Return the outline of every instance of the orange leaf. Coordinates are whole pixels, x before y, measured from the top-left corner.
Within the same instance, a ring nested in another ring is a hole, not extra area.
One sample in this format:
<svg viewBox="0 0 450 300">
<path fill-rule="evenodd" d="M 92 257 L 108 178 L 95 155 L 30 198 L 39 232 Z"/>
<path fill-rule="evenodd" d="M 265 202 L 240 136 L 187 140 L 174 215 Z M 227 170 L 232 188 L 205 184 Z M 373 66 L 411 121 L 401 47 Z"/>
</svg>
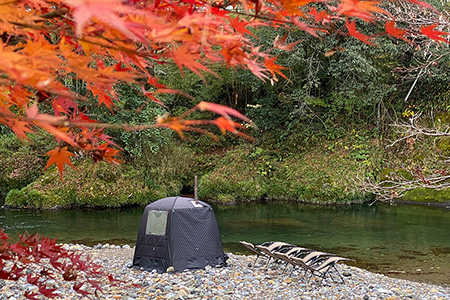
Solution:
<svg viewBox="0 0 450 300">
<path fill-rule="evenodd" d="M 245 27 L 251 23 L 244 20 L 246 19 L 240 20 L 240 16 L 236 16 L 236 18 L 230 18 L 230 24 L 235 30 L 235 31 L 240 33 L 243 34 L 245 33 L 255 37 L 255 35 Z M 252 24 L 254 25 L 253 22 Z"/>
<path fill-rule="evenodd" d="M 287 80 L 290 80 L 280 71 L 283 70 L 289 69 L 287 68 L 277 64 L 275 64 L 275 59 L 276 61 L 277 57 L 271 57 L 273 58 L 267 57 L 265 59 L 265 66 L 276 80 L 275 72 L 277 74 L 278 74 Z"/>
<path fill-rule="evenodd" d="M 116 29 L 135 41 L 140 40 L 131 29 L 132 24 L 126 24 L 119 16 L 119 14 L 138 12 L 132 9 L 128 6 L 123 5 L 119 0 L 80 0 L 82 1 L 74 0 L 70 0 L 69 3 L 74 6 L 73 16 L 76 23 L 76 34 L 80 36 L 86 24 L 94 18 Z"/>
<path fill-rule="evenodd" d="M 279 36 L 276 37 L 273 43 L 275 48 L 286 51 L 291 51 L 295 45 L 302 41 L 300 40 L 298 40 L 292 43 L 286 44 L 285 43 L 288 36 L 288 34 L 285 34 L 283 37 L 279 38 Z"/>
<path fill-rule="evenodd" d="M 56 147 L 56 148 L 46 153 L 47 156 L 50 156 L 48 161 L 44 169 L 45 170 L 50 166 L 56 163 L 58 169 L 60 174 L 61 180 L 63 179 L 63 172 L 64 164 L 66 164 L 76 169 L 76 167 L 71 163 L 70 158 L 72 156 L 77 156 L 66 149 L 69 149 L 66 147 L 62 148 Z"/>
<path fill-rule="evenodd" d="M 188 44 L 184 44 L 176 49 L 172 54 L 172 58 L 179 68 L 184 77 L 183 66 L 186 67 L 196 74 L 201 78 L 204 79 L 203 75 L 199 72 L 202 70 L 210 73 L 218 77 L 218 75 L 202 64 L 196 61 L 200 55 L 195 55 L 190 53 L 190 48 Z"/>
<path fill-rule="evenodd" d="M 67 118 L 62 116 L 58 117 L 45 114 L 40 114 L 36 103 L 26 109 L 27 116 L 33 124 L 42 128 L 59 139 L 75 147 L 77 146 L 73 139 L 67 132 L 67 128 L 60 128 L 56 127 L 52 124 L 58 123 L 62 121 L 67 120 Z"/>
<path fill-rule="evenodd" d="M 343 15 L 351 17 L 356 17 L 366 21 L 367 22 L 373 22 L 374 17 L 373 13 L 389 14 L 385 10 L 377 6 L 380 4 L 380 1 L 371 1 L 349 0 L 342 0 L 339 6 L 338 11 Z"/>
<path fill-rule="evenodd" d="M 289 13 L 293 15 L 298 16 L 304 17 L 304 14 L 299 7 L 304 6 L 312 2 L 319 2 L 315 0 L 281 0 L 283 6 L 286 10 Z"/>
<path fill-rule="evenodd" d="M 157 125 L 159 126 L 168 128 L 173 130 L 177 132 L 181 138 L 184 138 L 183 130 L 186 130 L 186 127 L 181 120 L 176 117 L 164 117 L 158 116 L 157 119 Z"/>
<path fill-rule="evenodd" d="M 450 33 L 436 30 L 434 30 L 438 24 L 434 24 L 432 25 L 426 26 L 422 26 L 421 29 L 421 33 L 425 35 L 434 40 L 438 41 L 442 41 L 448 43 L 450 42 L 446 39 L 441 36 L 445 35 L 449 35 Z"/>
<path fill-rule="evenodd" d="M 223 135 L 228 131 L 238 136 L 251 140 L 253 140 L 253 138 L 239 131 L 238 128 L 245 128 L 244 126 L 238 123 L 223 117 L 220 117 L 213 121 L 213 122 L 221 131 Z"/>
<path fill-rule="evenodd" d="M 98 97 L 98 102 L 99 100 L 98 106 L 101 106 L 102 102 L 103 103 L 108 107 L 111 112 L 112 110 L 112 106 L 115 106 L 113 99 L 107 92 L 102 89 L 97 87 L 98 86 L 90 85 L 85 86 L 91 91 L 93 95 Z"/>
<path fill-rule="evenodd" d="M 346 25 L 348 29 L 349 33 L 349 34 L 365 43 L 372 45 L 376 45 L 369 41 L 369 40 L 373 38 L 374 37 L 367 36 L 356 30 L 356 22 L 349 22 L 347 18 L 346 23 Z"/>
<path fill-rule="evenodd" d="M 94 160 L 100 160 L 100 158 L 110 163 L 116 164 L 117 165 L 123 162 L 114 157 L 120 153 L 120 150 L 108 147 L 108 145 L 106 144 L 101 144 L 95 152 L 94 156 Z"/>
<path fill-rule="evenodd" d="M 26 139 L 29 140 L 29 139 L 26 135 L 26 133 L 29 133 L 34 132 L 28 127 L 30 124 L 31 123 L 22 121 L 15 119 L 11 119 L 7 124 L 7 126 L 11 128 L 16 135 L 20 138 Z"/>
<path fill-rule="evenodd" d="M 395 27 L 395 21 L 387 21 L 385 24 L 385 28 L 387 33 L 399 39 L 401 39 L 407 42 L 411 43 L 411 41 L 410 41 L 406 38 L 403 36 L 409 31 Z"/>
<path fill-rule="evenodd" d="M 331 15 L 326 11 L 325 10 L 318 12 L 318 10 L 317 9 L 313 7 L 314 8 L 309 8 L 309 10 L 308 14 L 309 14 L 314 17 L 315 23 L 322 23 L 322 25 L 333 22 L 332 21 L 332 19 L 337 19 L 338 17 Z"/>
<path fill-rule="evenodd" d="M 201 101 L 197 106 L 201 111 L 203 111 L 207 110 L 213 112 L 222 116 L 228 119 L 230 119 L 230 115 L 238 118 L 242 120 L 251 124 L 253 124 L 253 122 L 248 118 L 237 111 L 229 107 L 222 105 L 214 103 L 205 102 Z"/>
</svg>

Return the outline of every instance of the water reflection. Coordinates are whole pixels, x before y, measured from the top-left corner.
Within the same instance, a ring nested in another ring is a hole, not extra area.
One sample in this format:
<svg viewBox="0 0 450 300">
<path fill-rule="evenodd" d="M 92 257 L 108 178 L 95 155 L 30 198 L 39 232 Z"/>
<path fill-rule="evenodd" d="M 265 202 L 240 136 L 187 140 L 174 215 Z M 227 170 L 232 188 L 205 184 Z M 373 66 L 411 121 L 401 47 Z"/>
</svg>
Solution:
<svg viewBox="0 0 450 300">
<path fill-rule="evenodd" d="M 223 207 L 214 207 L 219 225 L 225 250 L 237 253 L 245 253 L 245 249 L 237 243 L 242 239 L 255 243 L 260 243 L 271 240 L 280 240 L 315 249 L 334 253 L 355 259 L 358 266 L 398 277 L 450 285 L 450 211 L 440 208 L 408 206 L 394 206 L 382 205 L 368 206 L 324 207 L 296 204 L 270 204 L 264 204 Z M 59 237 L 60 242 L 78 242 L 90 245 L 98 243 L 134 243 L 139 225 L 143 208 L 132 208 L 123 210 L 97 210 L 49 211 L 12 210 L 0 210 L 0 226 L 10 233 L 28 231 L 39 232 L 52 237 Z"/>
</svg>

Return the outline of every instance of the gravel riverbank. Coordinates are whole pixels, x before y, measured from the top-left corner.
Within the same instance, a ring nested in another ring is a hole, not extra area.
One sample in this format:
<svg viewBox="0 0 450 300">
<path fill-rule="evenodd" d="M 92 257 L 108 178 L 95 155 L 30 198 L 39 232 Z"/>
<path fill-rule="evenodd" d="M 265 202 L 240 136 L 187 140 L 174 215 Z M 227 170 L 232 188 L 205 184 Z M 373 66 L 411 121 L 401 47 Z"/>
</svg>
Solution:
<svg viewBox="0 0 450 300">
<path fill-rule="evenodd" d="M 450 300 L 450 287 L 435 285 L 392 278 L 343 264 L 339 264 L 339 271 L 345 275 L 346 284 L 340 284 L 327 280 L 320 285 L 313 279 L 307 284 L 299 273 L 285 274 L 278 266 L 266 269 L 262 266 L 252 267 L 247 266 L 254 261 L 254 256 L 233 255 L 229 253 L 228 267 L 222 268 L 208 268 L 204 270 L 196 270 L 179 273 L 168 273 L 160 274 L 136 270 L 126 267 L 131 263 L 135 248 L 106 245 L 102 245 L 92 248 L 75 245 L 70 248 L 76 251 L 83 250 L 97 263 L 102 265 L 104 271 L 124 282 L 117 285 L 112 285 L 105 279 L 102 293 L 97 299 L 111 300 L 116 299 L 132 300 L 171 299 L 295 299 L 313 300 L 320 299 L 360 299 L 367 300 L 384 299 L 388 300 L 401 299 Z M 15 300 L 24 299 L 23 292 L 32 288 L 24 279 L 18 282 L 4 281 L 0 282 L 0 300 Z M 57 289 L 61 299 L 85 299 L 70 288 L 73 283 L 56 280 L 50 284 Z"/>
</svg>

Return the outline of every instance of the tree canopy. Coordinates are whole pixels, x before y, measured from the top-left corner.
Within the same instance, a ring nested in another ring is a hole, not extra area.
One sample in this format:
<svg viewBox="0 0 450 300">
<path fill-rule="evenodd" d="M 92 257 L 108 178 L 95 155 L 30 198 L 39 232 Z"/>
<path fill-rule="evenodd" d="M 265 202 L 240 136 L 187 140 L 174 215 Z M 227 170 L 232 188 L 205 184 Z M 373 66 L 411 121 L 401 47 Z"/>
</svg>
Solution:
<svg viewBox="0 0 450 300">
<path fill-rule="evenodd" d="M 164 115 L 157 118 L 156 123 L 135 125 L 101 123 L 94 120 L 84 105 L 90 96 L 112 111 L 117 110 L 118 96 L 114 86 L 121 82 L 130 84 L 151 102 L 164 106 L 158 97 L 161 93 L 189 95 L 160 83 L 154 67 L 174 63 L 183 77 L 187 69 L 203 79 L 205 72 L 220 77 L 214 69 L 218 66 L 249 69 L 257 78 L 274 84 L 280 77 L 289 80 L 283 72 L 288 68 L 277 64 L 273 49 L 289 51 L 301 40 L 288 41 L 290 31 L 300 30 L 318 38 L 329 34 L 350 35 L 369 45 L 374 45 L 376 36 L 387 35 L 410 43 L 422 37 L 447 43 L 447 32 L 441 31 L 440 21 L 433 19 L 420 25 L 403 20 L 397 24 L 395 15 L 388 11 L 391 2 L 350 0 L 329 1 L 317 0 L 243 0 L 239 1 L 155 0 L 144 1 L 136 0 L 78 0 L 62 1 L 29 0 L 0 2 L 0 21 L 1 31 L 0 54 L 2 58 L 0 90 L 0 123 L 12 129 L 17 136 L 26 139 L 28 134 L 40 128 L 52 134 L 60 145 L 48 152 L 49 160 L 46 167 L 56 163 L 61 175 L 65 164 L 71 165 L 70 158 L 76 148 L 95 159 L 119 164 L 120 147 L 103 131 L 108 127 L 136 130 L 160 127 L 170 128 L 182 135 L 184 131 L 197 131 L 216 137 L 202 126 L 215 124 L 223 133 L 229 132 L 248 138 L 241 130 L 243 126 L 232 117 L 251 124 L 251 120 L 232 108 L 203 101 L 179 116 Z M 254 34 L 250 29 L 267 26 L 282 30 L 283 34 L 275 38 L 271 47 L 263 48 L 252 38 Z M 398 2 L 436 15 L 436 10 L 428 3 L 416 0 Z M 188 119 L 194 110 L 206 110 L 220 115 L 216 119 L 208 120 Z M 68 79 L 80 80 L 86 89 L 87 93 L 77 93 L 66 85 Z M 371 34 L 362 33 L 361 26 L 365 22 L 375 29 Z M 342 49 L 328 49 L 326 56 Z"/>
</svg>

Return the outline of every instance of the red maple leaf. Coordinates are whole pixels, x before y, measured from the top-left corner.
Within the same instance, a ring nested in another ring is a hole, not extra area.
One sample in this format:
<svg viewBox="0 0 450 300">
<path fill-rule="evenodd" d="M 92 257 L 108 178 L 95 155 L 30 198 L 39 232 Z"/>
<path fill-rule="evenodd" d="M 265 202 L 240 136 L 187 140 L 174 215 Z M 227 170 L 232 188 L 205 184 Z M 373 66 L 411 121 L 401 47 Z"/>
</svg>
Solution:
<svg viewBox="0 0 450 300">
<path fill-rule="evenodd" d="M 331 15 L 326 11 L 324 10 L 319 12 L 315 7 L 311 7 L 313 8 L 309 8 L 309 10 L 308 14 L 309 14 L 314 17 L 315 23 L 322 23 L 322 25 L 324 25 L 328 23 L 331 23 L 333 19 L 337 19 L 338 17 Z"/>
<path fill-rule="evenodd" d="M 426 26 L 422 26 L 421 29 L 421 33 L 425 35 L 434 40 L 438 41 L 442 41 L 448 43 L 450 42 L 446 39 L 441 36 L 445 36 L 450 34 L 450 33 L 436 30 L 434 29 L 436 28 L 438 24 L 431 24 L 433 25 Z"/>
<path fill-rule="evenodd" d="M 29 140 L 29 139 L 26 134 L 27 133 L 32 133 L 33 131 L 29 128 L 30 124 L 29 122 L 21 121 L 16 119 L 12 119 L 8 121 L 7 124 L 19 138 L 25 139 Z"/>
<path fill-rule="evenodd" d="M 202 111 L 203 111 L 207 110 L 213 112 L 222 116 L 230 120 L 230 116 L 233 116 L 251 124 L 253 124 L 253 122 L 248 118 L 236 110 L 226 106 L 214 103 L 206 102 L 201 101 L 196 107 Z"/>
<path fill-rule="evenodd" d="M 58 117 L 61 113 L 69 114 L 73 111 L 78 110 L 78 105 L 72 100 L 66 97 L 59 97 L 59 98 L 53 101 L 52 104 L 53 109 L 55 113 Z"/>
<path fill-rule="evenodd" d="M 70 158 L 71 156 L 75 156 L 76 155 L 67 150 L 68 148 L 66 147 L 62 148 L 56 147 L 56 148 L 46 153 L 47 156 L 50 156 L 48 161 L 44 169 L 45 170 L 50 166 L 56 163 L 58 169 L 60 174 L 61 180 L 63 179 L 62 172 L 63 174 L 64 164 L 66 164 L 76 169 L 76 167 L 71 163 Z"/>
<path fill-rule="evenodd" d="M 365 43 L 372 45 L 376 45 L 369 41 L 373 38 L 373 37 L 365 35 L 360 32 L 356 30 L 356 23 L 355 21 L 351 22 L 347 19 L 346 21 L 346 25 L 349 32 L 349 34 Z"/>
<path fill-rule="evenodd" d="M 67 118 L 62 116 L 54 116 L 46 114 L 40 114 L 36 103 L 26 109 L 27 118 L 34 124 L 42 128 L 53 135 L 57 138 L 64 141 L 72 146 L 76 147 L 76 143 L 74 142 L 72 137 L 68 134 L 66 128 L 59 128 L 51 124 L 56 124 L 61 122 L 67 120 Z"/>
<path fill-rule="evenodd" d="M 184 44 L 176 49 L 172 54 L 172 58 L 179 68 L 179 69 L 184 77 L 183 66 L 186 67 L 203 79 L 204 78 L 200 71 L 205 71 L 210 73 L 218 77 L 220 77 L 216 73 L 212 71 L 204 65 L 198 62 L 197 63 L 198 55 L 192 54 L 190 48 L 189 44 Z"/>
<path fill-rule="evenodd" d="M 387 21 L 385 24 L 385 28 L 387 33 L 399 39 L 401 39 L 409 43 L 411 43 L 412 42 L 403 36 L 409 31 L 395 27 L 395 21 Z"/>
<path fill-rule="evenodd" d="M 342 0 L 337 10 L 343 15 L 351 17 L 356 17 L 366 21 L 367 22 L 372 22 L 374 18 L 373 12 L 374 13 L 388 14 L 385 10 L 379 7 L 380 1 L 371 1 L 349 0 Z"/>
<path fill-rule="evenodd" d="M 228 119 L 223 117 L 220 117 L 213 121 L 213 123 L 221 130 L 222 134 L 225 134 L 226 132 L 230 132 L 238 136 L 245 138 L 249 140 L 254 140 L 253 138 L 245 134 L 238 130 L 239 129 L 244 129 L 245 127 L 241 124 Z"/>
<path fill-rule="evenodd" d="M 276 37 L 273 43 L 273 44 L 276 49 L 278 49 L 286 51 L 291 51 L 295 45 L 302 41 L 303 40 L 298 40 L 294 42 L 287 44 L 285 44 L 288 34 L 285 34 L 283 37 L 279 38 L 279 36 Z"/>
<path fill-rule="evenodd" d="M 94 85 L 88 85 L 87 88 L 91 91 L 94 96 L 97 96 L 99 103 L 98 102 L 99 107 L 103 102 L 112 112 L 112 106 L 115 106 L 113 99 L 107 92 L 100 87 L 98 87 Z"/>
<path fill-rule="evenodd" d="M 271 73 L 275 80 L 276 80 L 276 75 L 274 74 L 278 74 L 287 80 L 289 80 L 281 71 L 281 70 L 285 70 L 289 68 L 287 68 L 275 63 L 277 57 L 266 57 L 264 63 L 265 66 L 270 73 Z"/>
<path fill-rule="evenodd" d="M 91 19 L 96 19 L 118 30 L 128 37 L 135 41 L 140 40 L 140 37 L 137 36 L 135 30 L 132 29 L 132 24 L 125 23 L 123 19 L 119 17 L 119 14 L 128 13 L 134 13 L 139 12 L 127 6 L 122 4 L 121 1 L 115 0 L 88 0 L 82 1 L 70 0 L 69 3 L 74 6 L 73 16 L 76 23 L 76 32 L 79 37 L 82 33 L 83 29 Z"/>
</svg>

